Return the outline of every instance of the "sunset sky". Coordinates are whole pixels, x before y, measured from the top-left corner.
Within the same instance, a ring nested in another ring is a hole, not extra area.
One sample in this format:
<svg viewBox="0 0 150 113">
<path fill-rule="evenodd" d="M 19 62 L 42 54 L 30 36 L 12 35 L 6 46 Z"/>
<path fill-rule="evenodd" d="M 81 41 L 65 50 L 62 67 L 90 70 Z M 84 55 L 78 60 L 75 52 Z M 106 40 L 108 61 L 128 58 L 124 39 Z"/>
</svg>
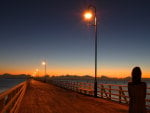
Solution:
<svg viewBox="0 0 150 113">
<path fill-rule="evenodd" d="M 105 75 L 112 77 L 125 77 L 130 75 L 131 71 L 134 66 L 140 66 L 143 73 L 143 77 L 150 77 L 150 6 L 150 2 L 147 0 L 1 0 L 0 3 L 0 74 L 6 73 L 17 74 L 32 74 L 38 67 L 40 75 L 44 75 L 44 68 L 40 63 L 45 59 L 47 63 L 47 73 L 50 75 L 64 75 L 68 74 L 79 75 L 94 75 L 94 28 L 87 26 L 87 22 L 83 18 L 83 13 L 89 4 L 96 5 L 97 9 L 98 27 L 98 76 Z"/>
</svg>

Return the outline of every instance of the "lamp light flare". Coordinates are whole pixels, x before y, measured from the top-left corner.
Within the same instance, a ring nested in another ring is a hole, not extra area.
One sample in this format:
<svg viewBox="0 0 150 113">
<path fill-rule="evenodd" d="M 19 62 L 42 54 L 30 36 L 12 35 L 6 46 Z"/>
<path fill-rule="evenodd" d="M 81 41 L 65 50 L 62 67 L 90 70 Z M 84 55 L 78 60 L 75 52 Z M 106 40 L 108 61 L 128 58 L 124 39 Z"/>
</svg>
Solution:
<svg viewBox="0 0 150 113">
<path fill-rule="evenodd" d="M 33 72 L 32 76 L 34 77 L 36 74 L 36 72 Z"/>
<path fill-rule="evenodd" d="M 91 12 L 85 12 L 84 17 L 84 18 L 89 20 L 89 18 L 90 20 L 93 16 Z"/>
<path fill-rule="evenodd" d="M 45 63 L 43 60 L 42 65 L 46 65 L 46 61 Z"/>
</svg>

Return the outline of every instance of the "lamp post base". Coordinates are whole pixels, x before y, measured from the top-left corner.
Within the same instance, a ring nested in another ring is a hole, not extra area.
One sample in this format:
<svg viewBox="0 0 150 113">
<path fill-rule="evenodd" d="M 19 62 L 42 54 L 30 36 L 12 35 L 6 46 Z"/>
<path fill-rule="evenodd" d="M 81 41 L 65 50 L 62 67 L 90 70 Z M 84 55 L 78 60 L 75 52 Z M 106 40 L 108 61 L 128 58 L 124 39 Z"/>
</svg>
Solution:
<svg viewBox="0 0 150 113">
<path fill-rule="evenodd" d="M 94 97 L 97 98 L 97 81 L 95 81 L 94 84 Z"/>
</svg>

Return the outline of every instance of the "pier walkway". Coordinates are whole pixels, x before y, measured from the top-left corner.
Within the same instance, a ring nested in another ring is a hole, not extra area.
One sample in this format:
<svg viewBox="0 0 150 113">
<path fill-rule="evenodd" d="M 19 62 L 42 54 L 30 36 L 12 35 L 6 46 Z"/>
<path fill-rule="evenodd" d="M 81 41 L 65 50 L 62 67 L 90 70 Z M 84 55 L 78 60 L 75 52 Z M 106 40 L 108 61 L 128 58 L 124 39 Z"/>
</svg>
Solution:
<svg viewBox="0 0 150 113">
<path fill-rule="evenodd" d="M 128 106 L 127 106 L 113 102 L 108 101 L 103 99 L 90 97 L 88 96 L 82 95 L 78 93 L 68 90 L 57 87 L 53 85 L 40 82 L 39 81 L 31 80 L 30 84 L 27 89 L 23 99 L 22 100 L 19 108 L 19 112 L 17 113 L 128 113 Z"/>
</svg>

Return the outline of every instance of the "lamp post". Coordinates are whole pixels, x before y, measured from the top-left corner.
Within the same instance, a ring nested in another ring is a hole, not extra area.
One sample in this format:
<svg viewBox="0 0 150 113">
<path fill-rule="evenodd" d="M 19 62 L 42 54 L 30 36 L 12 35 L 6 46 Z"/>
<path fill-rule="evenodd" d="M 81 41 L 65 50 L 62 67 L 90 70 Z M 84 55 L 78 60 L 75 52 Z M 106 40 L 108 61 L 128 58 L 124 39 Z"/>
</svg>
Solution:
<svg viewBox="0 0 150 113">
<path fill-rule="evenodd" d="M 37 76 L 35 77 L 39 77 L 39 69 L 36 69 L 36 74 Z"/>
<path fill-rule="evenodd" d="M 44 65 L 44 70 L 45 80 L 44 80 L 46 83 L 46 62 L 44 60 L 42 63 L 43 67 Z"/>
<path fill-rule="evenodd" d="M 95 32 L 95 71 L 94 86 L 94 97 L 97 97 L 97 18 L 96 11 L 96 7 L 92 5 L 90 5 L 88 6 L 88 10 L 86 13 L 85 11 L 84 18 L 90 22 L 91 21 L 92 21 L 90 25 L 93 26 L 94 26 Z"/>
</svg>

